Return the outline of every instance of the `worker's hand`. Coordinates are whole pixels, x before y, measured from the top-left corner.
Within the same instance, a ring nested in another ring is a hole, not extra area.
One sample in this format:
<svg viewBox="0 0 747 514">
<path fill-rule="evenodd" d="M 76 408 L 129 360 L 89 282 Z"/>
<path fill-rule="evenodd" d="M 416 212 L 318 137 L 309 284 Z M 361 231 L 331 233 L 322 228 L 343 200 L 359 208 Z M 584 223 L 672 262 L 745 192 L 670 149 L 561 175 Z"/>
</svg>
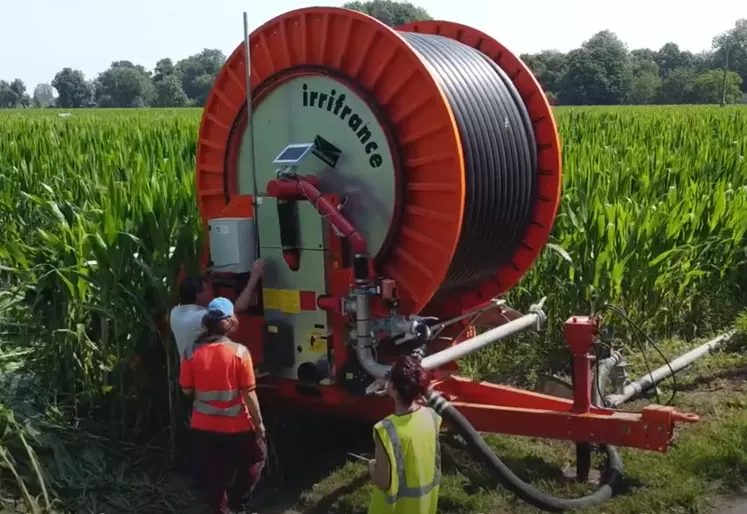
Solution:
<svg viewBox="0 0 747 514">
<path fill-rule="evenodd" d="M 261 278 L 264 272 L 265 262 L 262 258 L 256 260 L 253 264 L 251 268 L 251 276 L 254 277 Z"/>
<path fill-rule="evenodd" d="M 265 427 L 263 423 L 259 423 L 259 424 L 255 426 L 255 430 L 256 434 L 259 439 L 264 440 L 266 439 L 266 431 Z"/>
<path fill-rule="evenodd" d="M 368 470 L 371 477 L 373 477 L 376 463 L 375 459 L 370 459 L 368 462 Z"/>
<path fill-rule="evenodd" d="M 378 378 L 371 383 L 366 389 L 366 395 L 378 395 L 380 396 L 386 394 L 387 380 L 382 378 Z"/>
</svg>

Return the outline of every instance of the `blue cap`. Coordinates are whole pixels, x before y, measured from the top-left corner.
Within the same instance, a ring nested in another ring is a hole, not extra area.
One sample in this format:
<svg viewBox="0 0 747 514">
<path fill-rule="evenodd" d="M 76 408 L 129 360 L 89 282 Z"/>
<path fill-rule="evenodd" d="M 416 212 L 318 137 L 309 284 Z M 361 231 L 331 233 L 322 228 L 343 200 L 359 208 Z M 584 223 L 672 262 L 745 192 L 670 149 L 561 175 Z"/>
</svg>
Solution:
<svg viewBox="0 0 747 514">
<path fill-rule="evenodd" d="M 234 305 L 229 299 L 222 297 L 217 297 L 210 302 L 207 307 L 207 315 L 212 319 L 219 321 L 230 317 L 234 315 Z"/>
</svg>

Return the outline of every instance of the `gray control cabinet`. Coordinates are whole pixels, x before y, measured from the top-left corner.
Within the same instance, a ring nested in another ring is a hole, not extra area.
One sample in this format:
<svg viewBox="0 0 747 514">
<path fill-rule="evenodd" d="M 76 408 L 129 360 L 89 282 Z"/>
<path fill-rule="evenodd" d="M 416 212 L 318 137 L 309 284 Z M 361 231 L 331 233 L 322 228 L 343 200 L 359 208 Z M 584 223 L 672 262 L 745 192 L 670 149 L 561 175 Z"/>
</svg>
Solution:
<svg viewBox="0 0 747 514">
<path fill-rule="evenodd" d="M 212 269 L 217 272 L 234 273 L 242 273 L 250 271 L 253 263 L 256 259 L 254 226 L 252 218 L 215 218 L 208 221 L 208 229 L 210 256 L 212 263 Z"/>
</svg>

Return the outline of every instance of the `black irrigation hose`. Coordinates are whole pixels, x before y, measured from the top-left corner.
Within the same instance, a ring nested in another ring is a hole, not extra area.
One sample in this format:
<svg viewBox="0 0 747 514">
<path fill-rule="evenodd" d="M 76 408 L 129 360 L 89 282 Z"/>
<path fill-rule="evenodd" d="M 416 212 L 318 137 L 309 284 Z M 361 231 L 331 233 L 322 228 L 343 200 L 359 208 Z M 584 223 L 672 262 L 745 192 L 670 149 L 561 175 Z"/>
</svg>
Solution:
<svg viewBox="0 0 747 514">
<path fill-rule="evenodd" d="M 480 435 L 469 422 L 450 402 L 434 391 L 429 391 L 426 395 L 429 404 L 437 413 L 465 439 L 474 456 L 482 461 L 494 471 L 500 483 L 519 498 L 531 505 L 548 512 L 561 512 L 574 509 L 583 509 L 597 506 L 612 497 L 622 477 L 623 465 L 619 454 L 615 447 L 607 445 L 600 445 L 601 449 L 607 454 L 607 467 L 598 487 L 595 491 L 586 496 L 572 499 L 564 499 L 551 496 L 536 489 L 519 478 L 496 456 Z"/>
<path fill-rule="evenodd" d="M 493 275 L 511 260 L 531 220 L 537 184 L 537 150 L 531 120 L 518 92 L 506 73 L 484 54 L 460 42 L 440 36 L 401 32 L 401 36 L 420 53 L 424 61 L 430 65 L 451 107 L 458 125 L 466 168 L 466 203 L 461 235 L 448 273 L 437 294 L 442 294 L 475 286 Z"/>
</svg>

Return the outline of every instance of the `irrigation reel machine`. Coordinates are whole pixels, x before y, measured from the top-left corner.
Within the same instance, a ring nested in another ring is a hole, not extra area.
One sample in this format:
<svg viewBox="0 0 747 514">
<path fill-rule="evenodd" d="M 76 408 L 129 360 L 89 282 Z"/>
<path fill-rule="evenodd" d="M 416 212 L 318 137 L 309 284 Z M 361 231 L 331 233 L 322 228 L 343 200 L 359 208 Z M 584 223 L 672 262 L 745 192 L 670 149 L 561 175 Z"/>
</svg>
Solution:
<svg viewBox="0 0 747 514">
<path fill-rule="evenodd" d="M 199 133 L 196 174 L 199 209 L 210 239 L 203 264 L 215 281 L 216 294 L 230 296 L 243 287 L 253 260 L 260 255 L 267 263 L 258 306 L 240 315 L 240 328 L 234 339 L 245 344 L 267 376 L 260 380 L 262 402 L 275 408 L 331 414 L 375 422 L 391 412 L 391 402 L 373 391 L 394 356 L 415 353 L 435 378 L 428 401 L 465 439 L 508 488 L 533 505 L 553 511 L 594 505 L 608 498 L 622 469 L 615 445 L 665 452 L 673 437 L 675 423 L 698 421 L 697 415 L 679 413 L 670 407 L 648 406 L 640 414 L 598 407 L 592 403 L 592 366 L 601 320 L 592 316 L 573 316 L 565 323 L 565 335 L 574 360 L 572 400 L 458 377 L 455 360 L 519 332 L 541 329 L 545 320 L 541 300 L 526 314 L 475 335 L 471 327 L 490 325 L 507 307 L 498 297 L 514 286 L 532 265 L 549 237 L 561 196 L 561 153 L 555 120 L 539 83 L 520 60 L 491 37 L 467 26 L 441 21 L 416 22 L 394 30 L 364 14 L 340 8 L 313 7 L 287 12 L 257 28 L 233 53 L 220 71 L 206 104 Z M 477 432 L 502 433 L 577 442 L 578 477 L 588 477 L 592 442 L 608 452 L 607 470 L 598 489 L 587 497 L 570 500 L 549 497 L 519 480 L 486 446 Z"/>
</svg>

